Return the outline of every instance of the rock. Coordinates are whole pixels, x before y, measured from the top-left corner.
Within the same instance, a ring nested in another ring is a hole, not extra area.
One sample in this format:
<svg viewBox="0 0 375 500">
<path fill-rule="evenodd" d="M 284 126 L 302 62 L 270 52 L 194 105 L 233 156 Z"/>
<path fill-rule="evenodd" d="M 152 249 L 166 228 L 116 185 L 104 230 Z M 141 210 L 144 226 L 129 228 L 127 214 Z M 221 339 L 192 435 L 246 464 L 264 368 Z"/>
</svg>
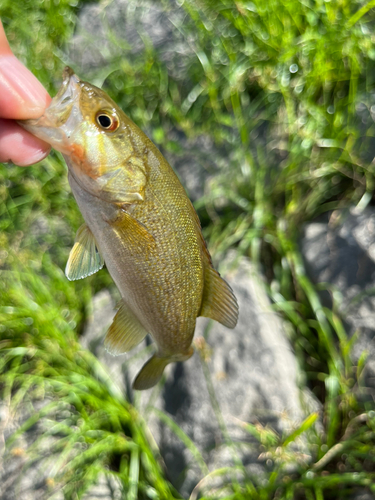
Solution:
<svg viewBox="0 0 375 500">
<path fill-rule="evenodd" d="M 310 277 L 314 283 L 328 283 L 327 291 L 321 295 L 324 304 L 331 307 L 334 299 L 345 322 L 347 331 L 350 337 L 357 331 L 358 338 L 353 347 L 352 354 L 355 362 L 365 350 L 369 355 L 365 372 L 366 386 L 375 388 L 375 297 L 374 293 L 375 273 L 375 207 L 369 207 L 361 213 L 354 208 L 349 211 L 334 212 L 329 216 L 306 225 L 301 243 L 302 251 Z"/>
<path fill-rule="evenodd" d="M 83 7 L 80 13 L 75 35 L 68 44 L 67 56 L 85 72 L 89 72 L 96 68 L 112 68 L 114 63 L 118 67 L 122 57 L 126 54 L 131 59 L 135 57 L 146 48 L 146 45 L 151 44 L 161 61 L 165 63 L 171 76 L 178 81 L 186 78 L 192 61 L 196 56 L 193 46 L 194 40 L 187 40 L 184 34 L 183 26 L 186 21 L 186 14 L 183 8 L 171 5 L 165 8 L 160 4 L 145 0 L 138 2 L 127 0 L 119 0 L 111 3 L 89 4 Z"/>
<path fill-rule="evenodd" d="M 233 454 L 225 444 L 226 438 L 220 424 L 221 418 L 231 441 L 243 443 L 241 451 L 237 451 L 242 463 L 255 465 L 258 457 L 256 446 L 249 446 L 250 437 L 241 427 L 242 422 L 259 422 L 270 425 L 280 432 L 291 429 L 292 423 L 302 418 L 297 381 L 297 368 L 296 361 L 284 333 L 281 319 L 272 310 L 261 279 L 248 261 L 244 259 L 236 272 L 229 274 L 228 279 L 239 302 L 240 312 L 238 325 L 233 331 L 213 321 L 208 330 L 208 320 L 199 318 L 196 333 L 198 340 L 207 334 L 206 361 L 196 354 L 189 362 L 175 365 L 168 374 L 166 383 L 158 406 L 170 416 L 201 450 L 210 470 L 233 464 Z M 189 452 L 173 434 L 167 426 L 159 423 L 158 428 L 159 437 L 158 442 L 172 480 L 183 495 L 187 495 L 199 480 L 199 476 L 192 474 L 183 477 L 182 473 L 191 460 Z M 214 414 L 220 409 L 221 417 Z"/>
<path fill-rule="evenodd" d="M 16 500 L 21 499 L 25 500 L 46 499 L 53 490 L 53 484 L 49 476 L 57 456 L 51 454 L 54 442 L 54 438 L 50 436 L 43 438 L 43 422 L 41 421 L 17 438 L 10 449 L 5 449 L 5 441 L 14 433 L 32 416 L 30 409 L 31 404 L 19 405 L 16 410 L 10 408 L 6 401 L 1 401 L 0 406 L 0 500 Z M 33 414 L 48 404 L 51 400 L 33 400 Z M 55 495 L 56 500 L 63 500 L 63 494 L 57 491 Z M 36 440 L 40 440 L 37 453 L 32 448 Z"/>
<path fill-rule="evenodd" d="M 219 172 L 225 162 L 227 167 L 230 162 L 231 153 L 223 147 L 219 148 L 214 144 L 213 139 L 206 135 L 201 135 L 191 138 L 187 138 L 184 133 L 174 128 L 168 132 L 168 139 L 179 143 L 181 150 L 173 153 L 160 147 L 162 153 L 178 175 L 189 197 L 193 202 L 199 199 L 204 195 L 207 181 Z"/>
<path fill-rule="evenodd" d="M 375 498 L 375 497 L 373 494 L 361 489 L 357 489 L 359 490 L 350 497 L 348 498 L 351 500 L 374 500 Z"/>
<path fill-rule="evenodd" d="M 83 496 L 83 500 L 121 500 L 123 497 L 123 492 L 119 482 L 116 482 L 113 476 L 107 475 L 100 473 L 98 478 L 97 483 L 91 487 L 87 493 Z"/>
<path fill-rule="evenodd" d="M 154 2 L 144 1 L 119 0 L 115 2 L 85 5 L 80 13 L 75 34 L 69 42 L 66 52 L 66 59 L 76 70 L 80 76 L 100 86 L 107 75 L 113 71 L 121 69 L 121 59 L 125 57 L 131 62 L 142 57 L 145 47 L 145 36 L 152 44 L 158 59 L 165 65 L 169 78 L 183 82 L 184 87 L 193 91 L 194 86 L 189 75 L 189 68 L 198 62 L 193 39 L 187 41 L 182 27 L 187 17 L 184 9 L 172 4 L 168 8 Z M 234 156 L 233 145 L 227 144 L 216 148 L 213 138 L 208 135 L 201 135 L 189 138 L 180 130 L 172 126 L 166 133 L 167 140 L 175 145 L 174 151 L 160 147 L 162 153 L 178 174 L 191 199 L 194 201 L 203 196 L 207 179 L 218 172 L 222 166 L 228 169 Z M 151 124 L 145 132 L 153 141 L 153 132 Z M 228 127 L 227 134 L 229 139 L 233 134 Z M 123 109 L 126 113 L 131 114 L 132 109 Z"/>
<path fill-rule="evenodd" d="M 165 383 L 150 391 L 132 393 L 131 382 L 148 357 L 150 348 L 144 344 L 135 352 L 116 357 L 109 356 L 102 347 L 104 330 L 93 329 L 102 313 L 97 304 L 101 304 L 106 312 L 111 301 L 109 293 L 104 291 L 94 298 L 94 315 L 83 337 L 83 344 L 96 347 L 94 351 L 107 366 L 121 388 L 126 391 L 128 398 L 134 402 L 146 419 L 165 462 L 169 478 L 184 496 L 189 495 L 203 475 L 188 449 L 159 415 L 158 411 L 162 411 L 188 436 L 202 454 L 210 470 L 233 464 L 233 451 L 227 445 L 229 439 L 238 443 L 237 453 L 243 463 L 253 471 L 261 465 L 257 461 L 259 453 L 250 436 L 242 427 L 243 422 L 258 422 L 272 426 L 278 432 L 288 431 L 303 418 L 300 400 L 297 363 L 284 332 L 282 320 L 271 309 L 262 279 L 245 257 L 240 262 L 238 269 L 225 274 L 239 301 L 240 313 L 238 326 L 232 331 L 219 324 L 203 318 L 198 318 L 195 337 L 198 352 L 187 362 L 169 365 L 166 370 Z"/>
<path fill-rule="evenodd" d="M 45 397 L 43 389 L 37 398 L 34 393 L 29 391 L 29 399 L 18 403 L 18 405 L 9 405 L 9 401 L 0 401 L 0 500 L 46 500 L 52 498 L 56 500 L 62 500 L 66 498 L 62 490 L 63 483 L 56 480 L 56 474 L 62 465 L 61 458 L 61 445 L 59 441 L 62 435 L 57 432 L 50 432 L 57 422 L 72 421 L 74 410 L 69 403 L 62 403 L 58 406 L 53 406 L 52 415 L 42 417 L 12 442 L 5 447 L 6 441 L 16 433 L 26 422 L 29 418 L 33 418 L 39 411 L 43 411 L 53 400 L 49 397 Z M 83 500 L 120 500 L 123 496 L 123 491 L 119 480 L 113 476 L 100 473 L 95 483 L 90 487 L 88 492 L 83 496 Z"/>
</svg>

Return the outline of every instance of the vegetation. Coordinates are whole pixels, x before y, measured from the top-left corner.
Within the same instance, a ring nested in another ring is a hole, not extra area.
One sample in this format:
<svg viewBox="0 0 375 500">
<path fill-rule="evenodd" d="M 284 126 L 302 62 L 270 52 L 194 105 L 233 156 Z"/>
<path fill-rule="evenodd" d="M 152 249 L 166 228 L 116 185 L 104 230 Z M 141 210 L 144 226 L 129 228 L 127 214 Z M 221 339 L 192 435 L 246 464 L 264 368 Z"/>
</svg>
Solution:
<svg viewBox="0 0 375 500">
<path fill-rule="evenodd" d="M 322 402 L 322 414 L 312 413 L 290 436 L 278 436 L 273 430 L 248 424 L 245 429 L 260 442 L 263 456 L 273 461 L 274 467 L 261 478 L 251 477 L 242 463 L 209 473 L 196 447 L 166 416 L 162 416 L 183 440 L 206 476 L 192 493 L 192 498 L 269 499 L 305 499 L 346 498 L 360 489 L 375 493 L 375 406 L 361 395 L 361 377 L 366 354 L 354 365 L 350 354 L 354 339 L 349 339 L 340 317 L 340 305 L 336 298 L 331 311 L 321 304 L 316 287 L 308 280 L 297 243 L 303 223 L 321 214 L 355 205 L 361 210 L 372 202 L 375 183 L 374 169 L 375 39 L 373 1 L 353 0 L 237 0 L 188 0 L 176 3 L 165 0 L 159 4 L 186 48 L 187 66 L 176 72 L 142 32 L 143 47 L 137 54 L 107 26 L 112 50 L 108 64 L 92 70 L 89 80 L 106 76 L 104 88 L 167 154 L 180 155 L 182 146 L 175 140 L 175 129 L 191 138 L 204 134 L 217 144 L 217 170 L 204 195 L 195 202 L 211 250 L 218 262 L 230 247 L 251 258 L 267 276 L 270 296 L 277 310 L 283 313 L 290 326 L 291 338 L 306 383 Z M 59 155 L 53 152 L 47 160 L 25 170 L 8 164 L 0 167 L 0 395 L 12 414 L 25 403 L 30 417 L 6 443 L 10 454 L 22 433 L 40 421 L 46 426 L 43 436 L 31 445 L 30 461 L 43 454 L 43 440 L 47 438 L 56 459 L 49 486 L 51 495 L 61 486 L 67 499 L 81 498 L 102 472 L 116 481 L 125 498 L 173 498 L 178 496 L 164 476 L 141 416 L 117 391 L 93 355 L 81 348 L 77 340 L 87 315 L 93 293 L 112 283 L 104 271 L 82 282 L 68 283 L 62 272 L 81 217 L 67 185 L 65 167 Z M 64 64 L 64 50 L 72 35 L 83 3 L 70 0 L 51 1 L 1 0 L 0 15 L 14 51 L 54 95 Z M 294 445 L 303 436 L 309 460 Z M 210 490 L 211 479 L 220 476 L 220 489 Z M 143 6 L 130 0 L 136 18 Z"/>
</svg>

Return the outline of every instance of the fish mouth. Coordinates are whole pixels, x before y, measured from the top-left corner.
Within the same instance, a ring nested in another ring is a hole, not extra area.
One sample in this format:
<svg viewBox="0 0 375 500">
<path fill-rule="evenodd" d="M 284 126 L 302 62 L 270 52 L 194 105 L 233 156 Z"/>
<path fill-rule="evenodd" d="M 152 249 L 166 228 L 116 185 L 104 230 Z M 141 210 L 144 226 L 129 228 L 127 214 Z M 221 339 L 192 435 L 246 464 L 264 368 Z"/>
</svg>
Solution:
<svg viewBox="0 0 375 500">
<path fill-rule="evenodd" d="M 82 90 L 82 82 L 77 76 L 71 68 L 67 66 L 63 72 L 63 82 L 59 90 L 42 116 L 36 119 L 23 120 L 17 121 L 21 126 L 34 135 L 43 140 L 62 153 L 68 153 L 69 139 L 78 125 L 82 120 L 82 115 L 79 106 L 80 98 Z"/>
</svg>

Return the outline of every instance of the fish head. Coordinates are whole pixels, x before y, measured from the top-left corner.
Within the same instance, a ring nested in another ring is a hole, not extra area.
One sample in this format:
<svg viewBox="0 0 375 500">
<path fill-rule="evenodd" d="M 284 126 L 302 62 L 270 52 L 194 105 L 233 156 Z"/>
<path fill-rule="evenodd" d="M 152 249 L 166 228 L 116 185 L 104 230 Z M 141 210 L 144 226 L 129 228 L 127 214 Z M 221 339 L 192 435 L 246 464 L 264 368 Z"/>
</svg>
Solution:
<svg viewBox="0 0 375 500">
<path fill-rule="evenodd" d="M 65 67 L 63 74 L 63 82 L 58 92 L 40 118 L 18 121 L 25 129 L 48 143 L 63 154 L 67 162 L 70 173 L 84 190 L 107 201 L 121 204 L 143 200 L 143 191 L 146 179 L 145 163 L 139 157 L 139 149 L 135 151 L 133 137 L 136 129 L 140 132 L 136 126 L 104 91 L 87 82 L 80 80 L 70 67 Z"/>
</svg>

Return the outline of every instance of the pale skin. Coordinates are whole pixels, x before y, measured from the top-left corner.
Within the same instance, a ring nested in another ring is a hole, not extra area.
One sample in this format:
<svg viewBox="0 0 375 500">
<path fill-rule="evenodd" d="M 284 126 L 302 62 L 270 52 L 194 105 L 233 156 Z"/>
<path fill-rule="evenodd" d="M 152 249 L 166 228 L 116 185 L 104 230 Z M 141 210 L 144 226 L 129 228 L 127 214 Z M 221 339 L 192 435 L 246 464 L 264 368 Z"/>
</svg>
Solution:
<svg viewBox="0 0 375 500">
<path fill-rule="evenodd" d="M 20 127 L 15 120 L 31 119 L 40 117 L 52 99 L 37 78 L 13 55 L 0 20 L 0 163 L 11 162 L 20 166 L 27 166 L 39 162 L 50 153 L 50 146 Z"/>
</svg>

